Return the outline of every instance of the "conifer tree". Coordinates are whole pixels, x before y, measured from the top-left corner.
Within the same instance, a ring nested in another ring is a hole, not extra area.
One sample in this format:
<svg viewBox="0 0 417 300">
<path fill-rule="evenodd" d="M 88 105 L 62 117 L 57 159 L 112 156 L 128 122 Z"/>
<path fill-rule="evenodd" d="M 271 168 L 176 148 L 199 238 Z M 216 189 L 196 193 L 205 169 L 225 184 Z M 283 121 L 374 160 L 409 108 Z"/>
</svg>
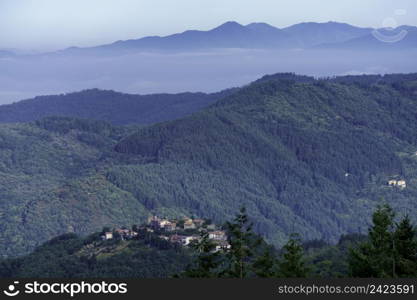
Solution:
<svg viewBox="0 0 417 300">
<path fill-rule="evenodd" d="M 417 236 L 416 238 L 417 230 L 411 223 L 409 216 L 407 215 L 402 219 L 400 223 L 396 225 L 396 230 L 394 236 L 394 250 L 396 254 L 396 259 L 395 272 L 398 277 L 412 277 L 417 276 Z"/>
<path fill-rule="evenodd" d="M 215 251 L 216 246 L 209 238 L 209 234 L 206 232 L 202 232 L 200 241 L 193 244 L 192 247 L 198 254 L 196 262 L 194 266 L 189 266 L 181 276 L 181 277 L 196 278 L 214 278 L 219 277 L 219 267 L 222 263 L 222 255 L 218 252 Z"/>
<path fill-rule="evenodd" d="M 363 243 L 356 249 L 352 249 L 349 256 L 349 264 L 351 275 L 355 277 L 376 277 L 380 278 L 395 277 L 395 264 L 396 256 L 394 251 L 393 228 L 395 215 L 391 207 L 387 205 L 383 205 L 378 207 L 374 213 L 372 218 L 373 224 L 369 230 L 369 241 Z"/>
<path fill-rule="evenodd" d="M 223 273 L 224 277 L 241 278 L 250 277 L 251 265 L 253 261 L 254 251 L 260 243 L 260 239 L 254 234 L 252 229 L 253 225 L 250 223 L 246 214 L 246 209 L 243 207 L 235 218 L 233 223 L 227 222 L 226 224 L 228 239 L 231 248 L 227 252 L 226 256 L 227 262 L 227 266 Z"/>
<path fill-rule="evenodd" d="M 253 263 L 252 268 L 253 271 L 256 276 L 262 278 L 273 278 L 278 277 L 277 266 L 278 261 L 277 260 L 273 253 L 273 249 L 269 248 L 263 252 L 263 255 L 258 256 Z"/>
<path fill-rule="evenodd" d="M 300 241 L 298 234 L 292 234 L 289 240 L 283 248 L 284 252 L 282 256 L 282 260 L 279 264 L 279 273 L 280 277 L 289 278 L 303 278 L 308 276 L 309 270 L 306 265 L 303 256 L 303 248 Z"/>
<path fill-rule="evenodd" d="M 230 248 L 222 251 L 215 251 L 216 246 L 209 238 L 208 232 L 202 234 L 200 241 L 192 246 L 192 247 L 198 254 L 195 264 L 189 267 L 180 276 L 184 277 L 205 278 L 221 277 L 232 278 L 263 277 L 276 277 L 276 259 L 273 254 L 273 250 L 271 247 L 263 249 L 261 246 L 263 240 L 253 232 L 251 223 L 250 223 L 246 214 L 246 209 L 242 208 L 232 222 L 227 222 L 225 226 L 227 233 L 227 238 Z"/>
</svg>

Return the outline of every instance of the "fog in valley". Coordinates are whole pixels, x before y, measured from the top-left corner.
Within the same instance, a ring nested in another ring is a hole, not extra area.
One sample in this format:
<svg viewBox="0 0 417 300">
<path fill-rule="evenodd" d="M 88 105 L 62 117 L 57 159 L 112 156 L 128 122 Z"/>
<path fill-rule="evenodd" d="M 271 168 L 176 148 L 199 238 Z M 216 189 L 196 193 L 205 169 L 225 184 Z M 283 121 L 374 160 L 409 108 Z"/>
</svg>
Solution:
<svg viewBox="0 0 417 300">
<path fill-rule="evenodd" d="M 161 52 L 105 53 L 90 51 L 86 53 L 72 53 L 68 51 L 37 55 L 0 55 L 0 104 L 10 103 L 40 95 L 66 93 L 90 88 L 111 89 L 122 92 L 139 94 L 160 93 L 174 93 L 188 91 L 211 92 L 246 84 L 266 74 L 282 72 L 292 72 L 320 77 L 350 74 L 397 73 L 415 72 L 417 65 L 414 50 L 361 51 L 357 50 L 325 49 L 279 49 L 258 50 L 254 49 L 214 49 L 189 52 Z"/>
</svg>

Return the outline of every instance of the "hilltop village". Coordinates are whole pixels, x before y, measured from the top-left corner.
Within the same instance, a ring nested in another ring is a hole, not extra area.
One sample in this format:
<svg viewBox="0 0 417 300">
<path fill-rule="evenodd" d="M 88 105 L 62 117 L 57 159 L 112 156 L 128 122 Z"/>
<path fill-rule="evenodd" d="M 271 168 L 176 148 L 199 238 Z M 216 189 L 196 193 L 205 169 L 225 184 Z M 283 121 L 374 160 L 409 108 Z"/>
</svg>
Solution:
<svg viewBox="0 0 417 300">
<path fill-rule="evenodd" d="M 225 250 L 230 248 L 230 245 L 227 240 L 227 233 L 219 228 L 208 220 L 203 219 L 191 218 L 174 219 L 160 218 L 157 216 L 153 216 L 149 218 L 147 223 L 142 225 L 133 225 L 131 229 L 125 228 L 116 228 L 112 230 L 104 230 L 101 234 L 101 240 L 107 240 L 118 239 L 122 240 L 141 239 L 141 234 L 146 232 L 155 234 L 161 239 L 171 242 L 171 243 L 187 247 L 201 240 L 201 233 L 205 232 L 208 233 L 208 237 L 215 245 L 215 251 Z"/>
</svg>

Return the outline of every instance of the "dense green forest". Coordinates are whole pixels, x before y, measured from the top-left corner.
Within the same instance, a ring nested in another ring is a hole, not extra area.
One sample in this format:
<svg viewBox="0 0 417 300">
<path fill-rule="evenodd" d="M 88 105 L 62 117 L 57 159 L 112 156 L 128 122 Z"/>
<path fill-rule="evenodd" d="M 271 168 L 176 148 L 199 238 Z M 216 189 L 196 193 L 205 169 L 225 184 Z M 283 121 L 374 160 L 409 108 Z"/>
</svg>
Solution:
<svg viewBox="0 0 417 300">
<path fill-rule="evenodd" d="M 19 258 L 0 262 L 0 277 L 12 277 L 37 278 L 41 277 L 68 278 L 97 278 L 101 277 L 112 278 L 128 277 L 143 278 L 164 278 L 182 271 L 191 261 L 192 256 L 189 250 L 181 248 L 166 241 L 157 239 L 157 237 L 138 240 L 124 241 L 117 240 L 111 241 L 101 241 L 98 233 L 82 238 L 74 234 L 65 234 L 57 237 L 40 246 L 32 254 Z"/>
<path fill-rule="evenodd" d="M 161 94 L 143 95 L 138 95 L 121 93 L 109 90 L 90 89 L 79 92 L 46 96 L 41 96 L 7 105 L 0 105 L 0 123 L 28 122 L 35 121 L 48 116 L 56 116 L 82 118 L 106 121 L 116 125 L 137 124 L 145 125 L 180 118 L 202 109 L 213 103 L 221 98 L 233 93 L 234 89 L 226 90 L 221 92 L 209 94 L 201 93 Z"/>
<path fill-rule="evenodd" d="M 119 237 L 103 240 L 100 232 L 82 238 L 74 234 L 66 234 L 56 237 L 40 246 L 31 254 L 14 259 L 0 260 L 0 278 L 23 278 L 27 277 L 44 278 L 48 277 L 63 278 L 120 278 L 127 277 L 150 278 L 166 278 L 170 277 L 183 278 L 305 278 L 367 277 L 380 278 L 401 277 L 412 278 L 417 277 L 417 229 L 410 221 L 409 216 L 396 217 L 394 211 L 388 205 L 378 206 L 373 215 L 372 222 L 367 235 L 353 234 L 343 235 L 336 244 L 329 244 L 321 240 L 302 242 L 298 234 L 292 234 L 283 247 L 278 250 L 265 242 L 263 238 L 253 231 L 253 224 L 245 209 L 241 209 L 235 218 L 223 225 L 230 247 L 219 251 L 215 251 L 215 244 L 204 229 L 200 232 L 200 239 L 186 246 L 165 240 L 158 234 L 167 234 L 150 231 L 138 226 L 132 226 L 132 230 L 139 234 L 128 240 Z M 110 229 L 102 229 L 104 233 Z"/>
<path fill-rule="evenodd" d="M 244 205 L 255 221 L 254 230 L 279 249 L 293 232 L 298 232 L 303 240 L 321 240 L 336 244 L 342 234 L 366 234 L 374 208 L 384 199 L 398 212 L 410 215 L 411 220 L 416 221 L 417 173 L 417 75 L 353 76 L 318 80 L 286 73 L 265 77 L 224 97 L 205 109 L 184 118 L 143 127 L 138 125 L 118 126 L 106 122 L 64 117 L 48 117 L 30 123 L 0 124 L 0 253 L 4 258 L 28 253 L 48 239 L 64 233 L 75 233 L 84 236 L 100 230 L 104 226 L 127 226 L 142 222 L 151 214 L 167 216 L 193 216 L 211 219 L 217 223 L 224 223 Z M 405 181 L 406 187 L 388 185 L 388 180 Z"/>
</svg>

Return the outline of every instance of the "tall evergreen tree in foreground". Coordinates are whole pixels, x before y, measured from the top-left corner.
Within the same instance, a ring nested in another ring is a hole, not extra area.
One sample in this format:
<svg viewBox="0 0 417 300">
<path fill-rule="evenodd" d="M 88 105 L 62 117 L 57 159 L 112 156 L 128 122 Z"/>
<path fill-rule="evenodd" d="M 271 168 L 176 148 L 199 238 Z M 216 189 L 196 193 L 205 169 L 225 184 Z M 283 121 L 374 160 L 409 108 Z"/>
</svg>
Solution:
<svg viewBox="0 0 417 300">
<path fill-rule="evenodd" d="M 356 249 L 352 249 L 349 256 L 349 264 L 351 276 L 356 277 L 376 277 L 380 278 L 395 277 L 412 277 L 416 275 L 417 263 L 417 253 L 416 230 L 411 223 L 407 215 L 396 226 L 394 223 L 394 211 L 387 205 L 378 207 L 372 216 L 373 224 L 369 231 L 369 240 L 361 245 Z"/>
<path fill-rule="evenodd" d="M 283 248 L 284 252 L 282 256 L 282 259 L 279 264 L 279 273 L 280 277 L 291 278 L 303 278 L 308 276 L 309 269 L 307 267 L 303 258 L 303 248 L 300 241 L 298 234 L 292 234 L 289 240 Z"/>
<path fill-rule="evenodd" d="M 249 277 L 252 266 L 253 258 L 255 253 L 255 249 L 261 244 L 261 239 L 253 233 L 252 225 L 249 221 L 246 213 L 246 209 L 243 207 L 234 219 L 234 222 L 227 222 L 226 227 L 230 248 L 226 254 L 227 266 L 223 273 L 225 277 L 240 278 Z"/>
<path fill-rule="evenodd" d="M 274 248 L 269 246 L 257 235 L 253 232 L 251 223 L 250 223 L 246 214 L 246 209 L 242 208 L 232 222 L 228 222 L 224 225 L 227 232 L 227 239 L 230 247 L 217 252 L 215 243 L 209 239 L 209 233 L 202 233 L 200 241 L 193 245 L 193 249 L 197 252 L 197 258 L 194 264 L 188 267 L 180 276 L 194 278 L 213 278 L 217 277 L 234 278 L 263 277 L 277 277 L 277 270 L 276 272 L 277 261 L 274 252 Z"/>
<path fill-rule="evenodd" d="M 197 254 L 196 262 L 182 274 L 183 277 L 212 278 L 220 277 L 233 278 L 274 278 L 278 277 L 291 278 L 301 278 L 308 277 L 311 271 L 306 262 L 303 247 L 298 234 L 292 234 L 282 249 L 282 256 L 278 259 L 274 248 L 269 246 L 254 232 L 246 214 L 246 210 L 242 208 L 233 221 L 225 224 L 230 248 L 220 251 L 216 251 L 216 246 L 209 238 L 208 232 L 203 233 L 200 241 L 193 246 Z M 350 273 L 343 272 L 341 276 L 382 278 L 395 277 L 417 277 L 417 250 L 416 229 L 412 224 L 408 216 L 404 217 L 397 225 L 394 221 L 395 214 L 390 206 L 384 205 L 377 208 L 372 217 L 373 222 L 366 241 L 361 243 L 355 248 L 345 252 Z M 330 254 L 335 253 L 339 260 L 341 252 L 332 252 L 329 247 Z"/>
<path fill-rule="evenodd" d="M 265 249 L 262 255 L 258 256 L 254 261 L 252 265 L 252 270 L 256 277 L 265 278 L 273 278 L 278 277 L 278 273 L 277 268 L 278 261 L 275 255 L 274 254 L 274 249 L 269 247 L 269 248 Z"/>
<path fill-rule="evenodd" d="M 189 266 L 187 268 L 183 274 L 181 274 L 181 277 L 196 278 L 214 278 L 219 277 L 219 268 L 223 262 L 221 253 L 215 251 L 216 245 L 209 239 L 209 235 L 206 231 L 201 234 L 201 240 L 198 242 L 192 245 L 192 247 L 198 254 L 198 256 L 195 265 Z"/>
<path fill-rule="evenodd" d="M 408 215 L 402 219 L 400 223 L 396 225 L 396 230 L 394 236 L 394 250 L 396 254 L 396 259 L 395 272 L 398 277 L 413 277 L 417 276 L 417 232 L 416 228 L 412 225 Z"/>
</svg>

